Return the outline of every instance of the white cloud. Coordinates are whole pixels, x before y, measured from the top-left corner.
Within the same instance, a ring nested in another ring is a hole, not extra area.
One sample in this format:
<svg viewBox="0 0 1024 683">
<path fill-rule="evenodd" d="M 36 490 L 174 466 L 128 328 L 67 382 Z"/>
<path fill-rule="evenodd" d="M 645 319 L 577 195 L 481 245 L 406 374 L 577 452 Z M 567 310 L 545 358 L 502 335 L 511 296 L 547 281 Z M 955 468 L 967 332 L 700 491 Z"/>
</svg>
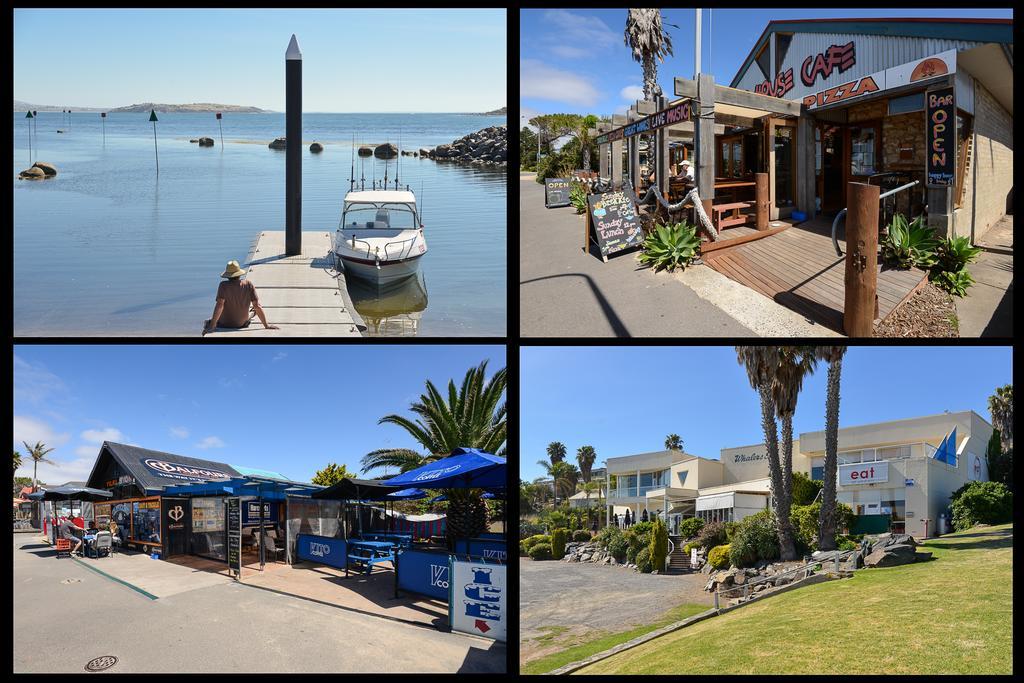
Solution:
<svg viewBox="0 0 1024 683">
<path fill-rule="evenodd" d="M 621 97 L 631 103 L 637 100 L 643 99 L 643 87 L 636 85 L 629 85 L 622 89 L 620 92 Z"/>
<path fill-rule="evenodd" d="M 566 59 L 580 59 L 592 56 L 592 50 L 585 48 L 576 47 L 568 45 L 559 45 L 550 46 L 549 50 L 556 56 Z"/>
<path fill-rule="evenodd" d="M 88 443 L 101 444 L 105 441 L 109 441 L 122 443 L 128 439 L 119 429 L 109 427 L 98 430 L 86 430 L 81 433 L 80 438 Z"/>
<path fill-rule="evenodd" d="M 171 435 L 177 438 L 182 439 L 189 437 L 189 432 L 187 428 L 181 427 L 171 427 L 169 430 Z"/>
<path fill-rule="evenodd" d="M 597 89 L 584 77 L 574 73 L 553 68 L 536 59 L 521 59 L 520 64 L 520 93 L 522 97 L 544 99 L 586 107 L 594 106 L 600 97 Z"/>
<path fill-rule="evenodd" d="M 29 362 L 15 355 L 14 360 L 14 371 L 15 399 L 28 402 L 35 405 L 56 398 L 63 398 L 68 393 L 68 389 L 61 379 L 47 369 L 41 364 Z"/>
<path fill-rule="evenodd" d="M 558 55 L 558 47 L 563 48 L 561 55 L 568 57 L 575 51 L 583 54 L 573 54 L 572 57 L 587 57 L 596 50 L 610 47 L 622 41 L 621 35 L 614 32 L 600 18 L 578 14 L 564 10 L 547 10 L 544 15 L 544 25 L 554 29 L 544 37 L 552 43 L 550 50 Z"/>
<path fill-rule="evenodd" d="M 58 447 L 70 440 L 70 433 L 59 433 L 54 430 L 46 423 L 40 420 L 25 416 L 15 415 L 13 425 L 15 450 L 19 450 L 26 456 L 23 441 L 33 445 L 37 442 L 41 442 L 47 447 Z"/>
<path fill-rule="evenodd" d="M 614 109 L 614 114 L 625 116 L 628 113 L 630 105 L 620 105 Z"/>
<path fill-rule="evenodd" d="M 70 481 L 86 481 L 92 470 L 96 457 L 96 453 L 94 449 L 85 457 L 80 457 L 70 460 L 59 459 L 50 454 L 47 458 L 56 464 L 41 463 L 38 465 L 37 474 L 39 481 L 52 485 L 58 485 Z M 30 458 L 23 457 L 23 466 L 16 471 L 15 476 L 33 477 L 33 464 Z"/>
<path fill-rule="evenodd" d="M 87 445 L 83 445 L 85 446 L 80 446 L 75 449 L 75 454 L 83 458 L 88 457 L 94 458 L 98 455 L 99 449 L 97 446 Z"/>
<path fill-rule="evenodd" d="M 200 449 L 219 448 L 224 447 L 225 443 L 219 438 L 215 436 L 208 436 L 194 446 Z"/>
<path fill-rule="evenodd" d="M 285 352 L 278 352 L 272 359 L 273 363 L 284 359 L 289 355 Z"/>
</svg>

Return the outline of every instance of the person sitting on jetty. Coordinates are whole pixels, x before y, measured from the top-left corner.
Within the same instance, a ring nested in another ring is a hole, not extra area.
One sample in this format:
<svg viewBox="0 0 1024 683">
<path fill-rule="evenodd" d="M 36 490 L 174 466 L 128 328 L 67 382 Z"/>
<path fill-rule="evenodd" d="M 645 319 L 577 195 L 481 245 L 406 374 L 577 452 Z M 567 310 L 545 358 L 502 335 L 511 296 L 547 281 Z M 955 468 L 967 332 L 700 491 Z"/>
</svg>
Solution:
<svg viewBox="0 0 1024 683">
<path fill-rule="evenodd" d="M 250 320 L 250 306 L 266 329 L 280 329 L 276 326 L 268 324 L 263 310 L 260 305 L 255 287 L 251 282 L 241 279 L 246 271 L 240 267 L 236 260 L 228 261 L 225 271 L 220 276 L 227 279 L 220 283 L 217 291 L 215 308 L 211 318 L 205 322 L 203 334 L 218 328 L 239 329 L 248 327 Z"/>
</svg>

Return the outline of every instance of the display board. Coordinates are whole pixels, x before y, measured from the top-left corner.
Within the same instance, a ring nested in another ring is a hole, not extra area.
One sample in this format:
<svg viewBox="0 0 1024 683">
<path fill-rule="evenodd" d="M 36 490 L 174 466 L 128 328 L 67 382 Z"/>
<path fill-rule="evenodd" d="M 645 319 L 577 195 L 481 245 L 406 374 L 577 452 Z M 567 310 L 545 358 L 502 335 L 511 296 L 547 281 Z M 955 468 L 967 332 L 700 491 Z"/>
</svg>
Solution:
<svg viewBox="0 0 1024 683">
<path fill-rule="evenodd" d="M 644 237 L 639 218 L 636 196 L 631 187 L 625 187 L 621 190 L 588 195 L 588 215 L 584 251 L 588 251 L 591 239 L 597 243 L 603 260 L 607 262 L 608 256 L 629 249 L 641 246 Z"/>
<path fill-rule="evenodd" d="M 953 184 L 955 176 L 957 136 L 956 125 L 955 88 L 951 85 L 926 91 L 926 186 L 932 188 L 945 187 Z"/>
<path fill-rule="evenodd" d="M 485 637 L 504 642 L 506 638 L 506 567 L 502 565 L 454 560 L 452 564 L 449 606 L 450 625 L 453 630 Z"/>
<path fill-rule="evenodd" d="M 397 557 L 398 589 L 420 594 L 447 601 L 449 597 L 449 587 L 450 565 L 448 553 L 434 552 L 407 549 L 400 552 Z"/>
<path fill-rule="evenodd" d="M 545 178 L 545 208 L 552 208 L 570 206 L 570 181 L 566 178 Z"/>
<path fill-rule="evenodd" d="M 468 554 L 474 557 L 481 557 L 486 560 L 506 562 L 507 558 L 507 545 L 504 541 L 498 540 L 476 538 L 468 540 Z M 465 547 L 460 542 L 460 548 Z"/>
<path fill-rule="evenodd" d="M 235 572 L 236 578 L 240 578 L 241 562 L 241 516 L 240 501 L 238 497 L 227 498 L 227 560 L 229 571 Z"/>
<path fill-rule="evenodd" d="M 132 502 L 131 541 L 151 545 L 161 545 L 161 504 L 159 498 Z"/>
<path fill-rule="evenodd" d="M 247 501 L 243 507 L 242 522 L 243 526 L 248 525 L 258 525 L 260 520 L 259 517 L 259 501 Z M 263 505 L 264 522 L 269 525 L 278 521 L 278 504 L 265 501 Z"/>
</svg>

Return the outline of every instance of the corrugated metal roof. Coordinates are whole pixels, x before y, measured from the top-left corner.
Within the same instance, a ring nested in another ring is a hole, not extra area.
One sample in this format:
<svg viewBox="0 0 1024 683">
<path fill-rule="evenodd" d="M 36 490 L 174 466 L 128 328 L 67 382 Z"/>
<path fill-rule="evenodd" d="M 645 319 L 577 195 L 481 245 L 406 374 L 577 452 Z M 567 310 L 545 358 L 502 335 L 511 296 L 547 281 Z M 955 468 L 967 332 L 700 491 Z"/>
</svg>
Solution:
<svg viewBox="0 0 1024 683">
<path fill-rule="evenodd" d="M 103 482 L 94 480 L 98 472 L 98 467 L 106 452 L 134 477 L 140 486 L 147 490 L 157 490 L 167 486 L 190 481 L 213 480 L 218 478 L 214 475 L 203 477 L 202 471 L 222 473 L 230 477 L 238 477 L 243 476 L 231 466 L 225 463 L 190 457 L 105 441 L 101 447 L 100 454 L 89 477 L 88 485 L 97 488 L 103 488 Z M 176 474 L 171 465 L 179 465 L 187 468 Z M 146 463 L 147 460 L 163 463 L 168 466 L 161 470 L 162 466 Z M 195 474 L 185 474 L 189 470 L 194 470 Z"/>
<path fill-rule="evenodd" d="M 287 477 L 277 472 L 254 468 L 245 467 L 236 465 L 232 465 L 233 468 L 244 475 L 248 475 L 271 478 L 286 481 L 290 481 Z"/>
</svg>

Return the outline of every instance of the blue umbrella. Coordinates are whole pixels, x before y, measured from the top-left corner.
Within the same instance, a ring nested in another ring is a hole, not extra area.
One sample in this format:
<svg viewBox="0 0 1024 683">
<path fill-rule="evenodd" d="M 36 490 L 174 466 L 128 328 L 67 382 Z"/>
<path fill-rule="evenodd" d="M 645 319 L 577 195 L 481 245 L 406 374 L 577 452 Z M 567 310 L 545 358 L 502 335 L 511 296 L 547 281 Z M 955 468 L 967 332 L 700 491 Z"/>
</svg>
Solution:
<svg viewBox="0 0 1024 683">
<path fill-rule="evenodd" d="M 473 448 L 456 448 L 449 456 L 404 473 L 380 483 L 390 486 L 424 486 L 437 489 L 448 488 L 498 488 L 506 485 L 506 459 Z"/>
<path fill-rule="evenodd" d="M 426 497 L 427 493 L 421 489 L 415 488 L 407 488 L 387 494 L 386 498 L 390 500 L 409 500 L 420 499 Z"/>
<path fill-rule="evenodd" d="M 445 501 L 447 501 L 448 500 L 447 496 L 443 494 L 442 494 L 435 497 L 428 502 L 433 503 Z"/>
<path fill-rule="evenodd" d="M 492 492 L 485 492 L 482 496 L 482 498 L 487 499 L 503 499 L 503 496 L 496 494 Z"/>
</svg>

